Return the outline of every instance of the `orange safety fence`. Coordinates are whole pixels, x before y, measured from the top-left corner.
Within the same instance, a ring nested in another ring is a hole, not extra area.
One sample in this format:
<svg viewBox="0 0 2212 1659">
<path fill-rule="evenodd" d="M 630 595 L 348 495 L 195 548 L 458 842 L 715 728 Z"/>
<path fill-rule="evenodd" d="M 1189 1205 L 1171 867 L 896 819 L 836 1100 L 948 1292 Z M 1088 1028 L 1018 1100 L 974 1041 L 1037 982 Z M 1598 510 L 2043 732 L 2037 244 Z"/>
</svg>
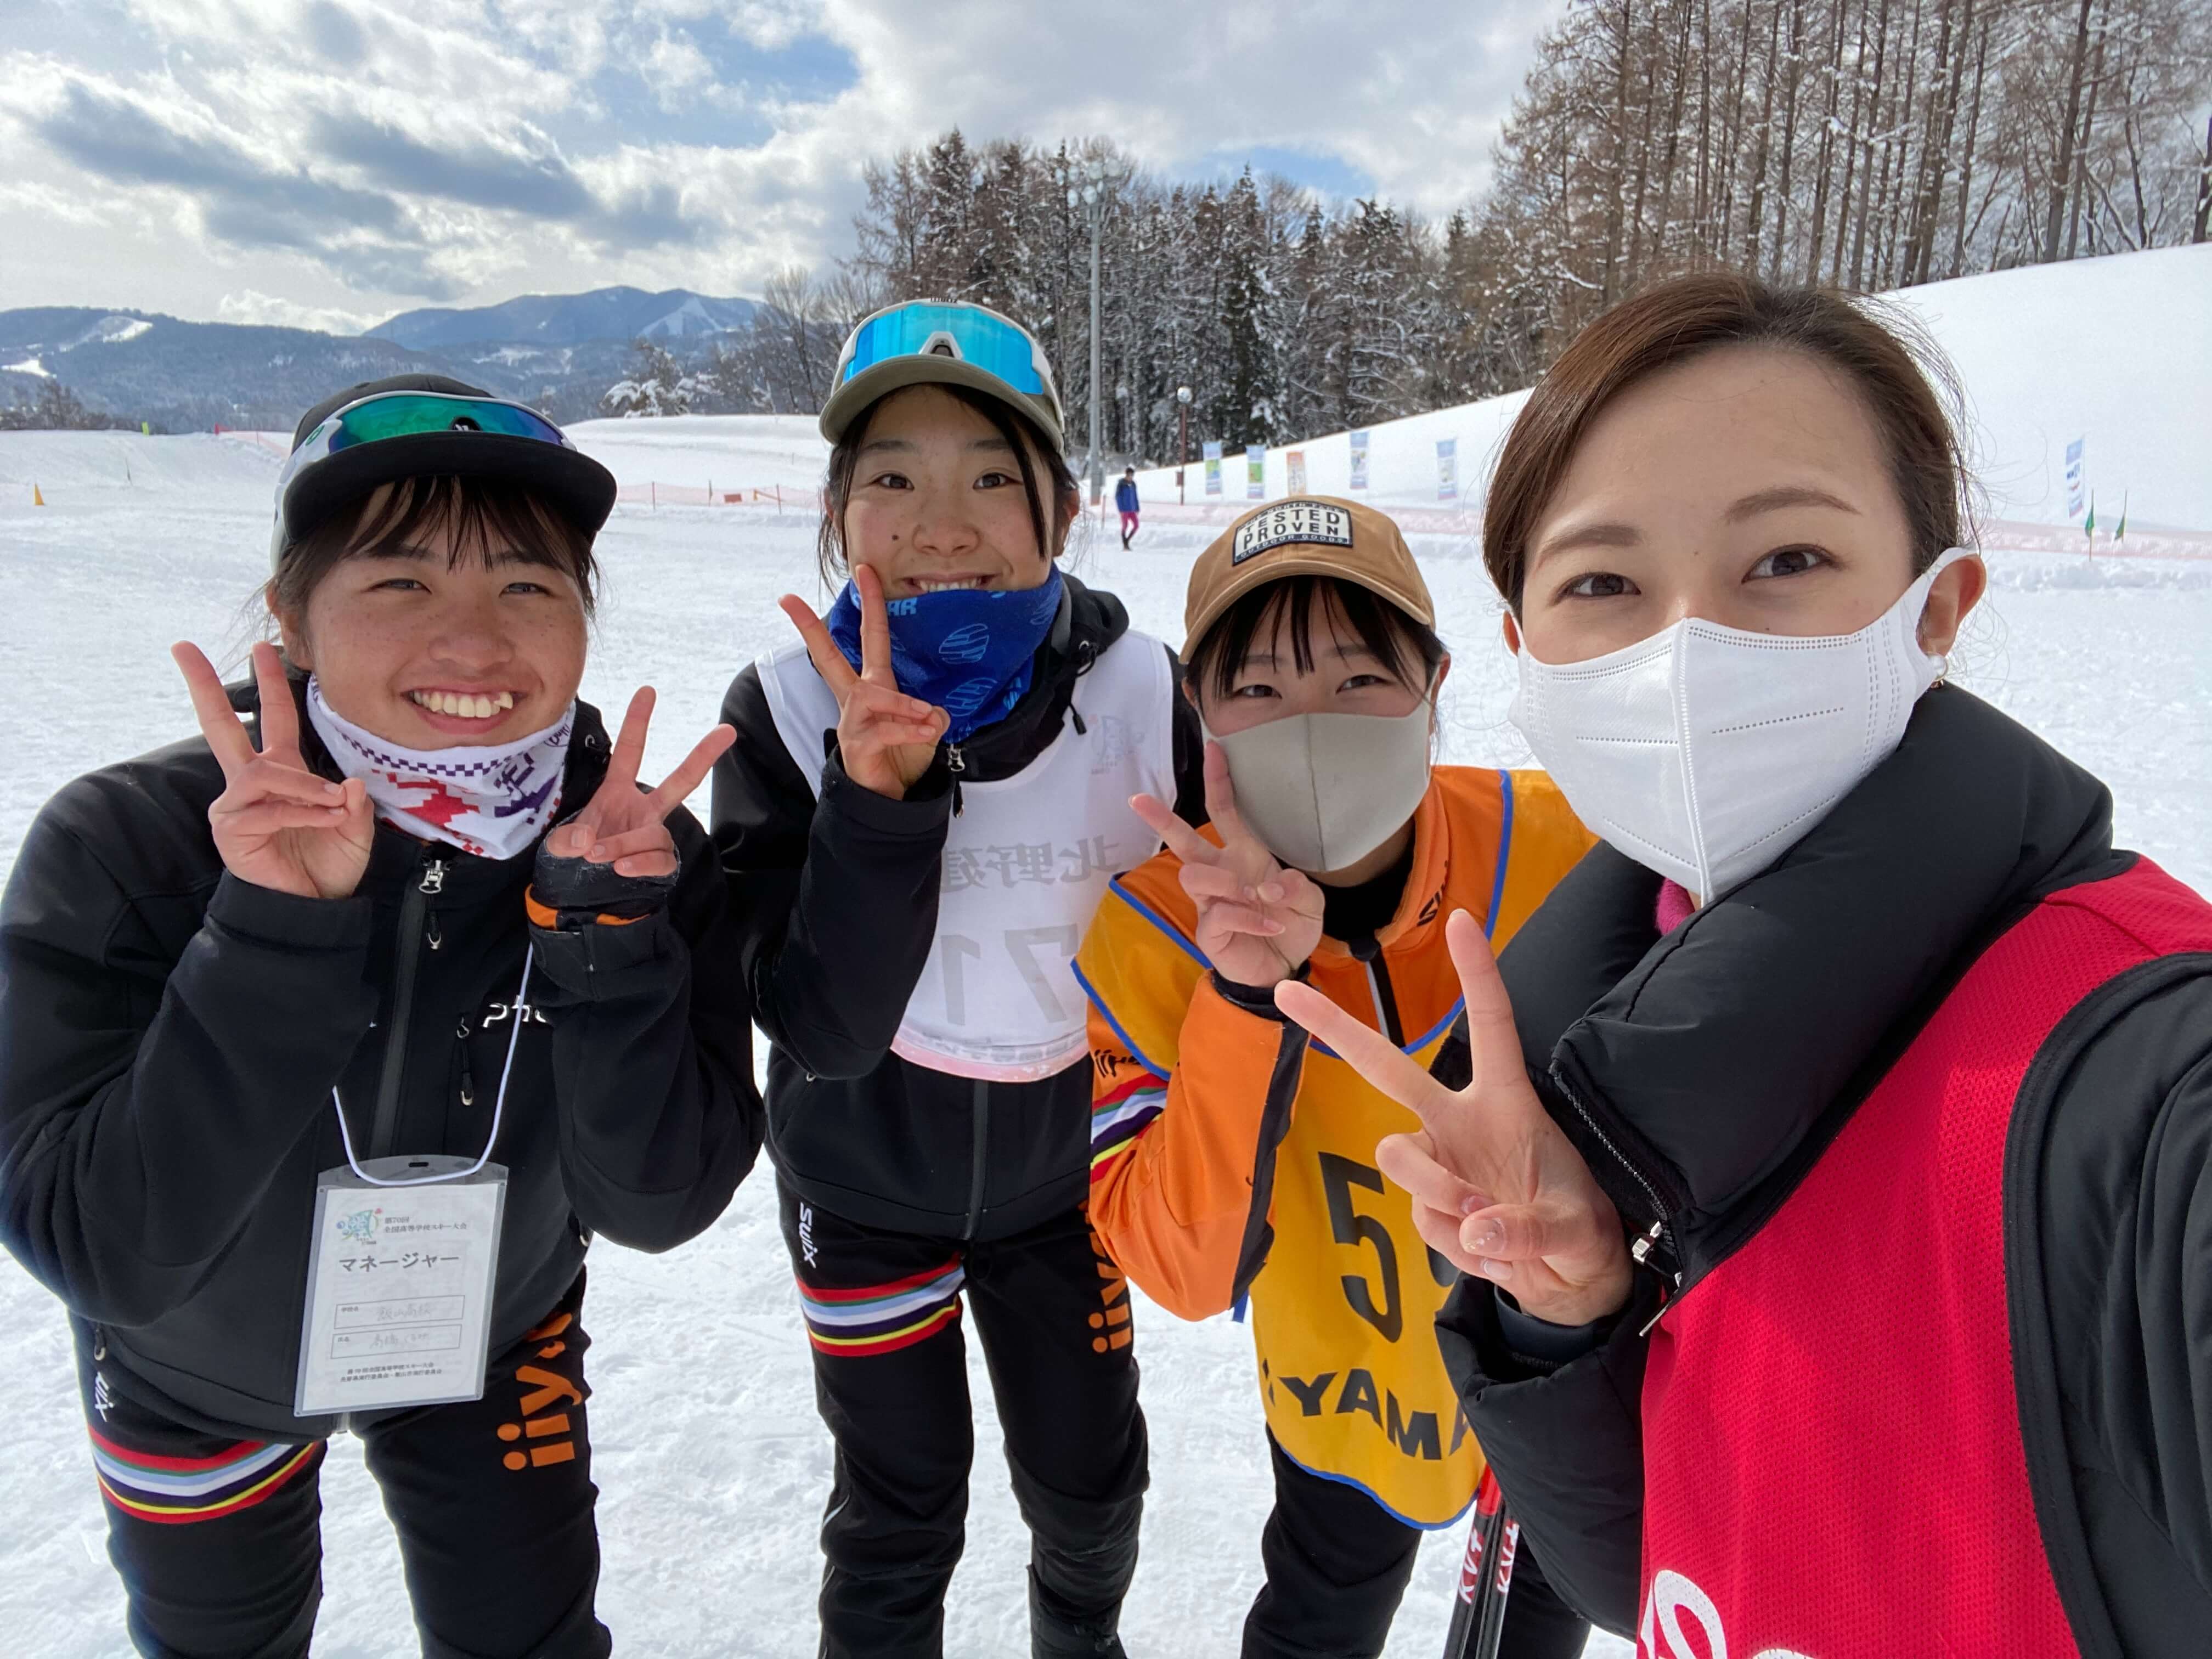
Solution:
<svg viewBox="0 0 2212 1659">
<path fill-rule="evenodd" d="M 1251 510 L 1285 497 L 1273 495 L 1260 501 L 1246 498 L 1177 502 L 1171 499 L 1141 501 L 1140 517 L 1164 524 L 1225 526 Z M 1393 519 L 1403 532 L 1429 535 L 1480 535 L 1481 515 L 1480 508 L 1437 508 L 1375 501 L 1370 504 Z M 1109 522 L 1114 515 L 1110 493 L 1094 509 L 1100 522 Z"/>
<path fill-rule="evenodd" d="M 703 486 L 652 482 L 619 484 L 617 502 L 655 507 L 672 506 L 710 507 L 744 507 L 767 509 L 774 513 L 812 514 L 819 510 L 820 492 L 811 488 L 773 485 L 764 486 L 728 486 L 709 482 Z"/>
<path fill-rule="evenodd" d="M 215 435 L 222 436 L 270 451 L 282 457 L 289 457 L 290 451 L 282 434 L 273 434 L 258 430 L 230 428 L 217 423 L 213 428 Z"/>
<path fill-rule="evenodd" d="M 2212 560 L 2212 532 L 2146 526 L 2116 540 L 2104 526 L 2088 536 L 2078 526 L 2043 525 L 1996 520 L 1981 524 L 1980 544 L 1992 550 L 2084 555 L 2088 556 Z M 702 486 L 652 482 L 620 484 L 617 502 L 653 507 L 676 506 L 763 507 L 778 514 L 818 514 L 822 501 L 820 489 L 801 486 L 730 486 L 709 480 Z M 1432 507 L 1376 501 L 1372 504 L 1395 520 L 1402 532 L 1413 535 L 1469 538 L 1479 543 L 1482 515 L 1480 503 Z M 1224 526 L 1261 503 L 1242 497 L 1201 498 L 1196 501 L 1147 501 L 1140 511 L 1155 524 Z M 216 427 L 217 434 L 284 453 L 283 446 L 270 434 Z M 1092 508 L 1102 524 L 1110 519 L 1110 493 Z"/>
<path fill-rule="evenodd" d="M 2130 529 L 2118 539 L 2101 523 L 2091 537 L 2078 526 L 2051 526 L 1992 519 L 1979 525 L 1979 544 L 1992 551 L 2081 555 L 2090 558 L 2212 559 L 2212 532 L 2150 526 Z M 1407 535 L 1467 538 L 1480 544 L 1481 507 L 1429 507 L 1372 500 L 1372 506 L 1392 519 Z M 1146 501 L 1140 509 L 1143 520 L 1155 524 L 1224 526 L 1262 503 L 1239 497 L 1232 500 Z M 1099 523 L 1111 520 L 1110 495 L 1094 509 Z"/>
<path fill-rule="evenodd" d="M 2131 529 L 2116 539 L 2106 526 L 2100 526 L 2090 535 L 2079 526 L 2034 525 L 1999 520 L 1980 525 L 1980 544 L 1991 550 L 2080 555 L 2092 558 L 2129 558 L 2212 559 L 2212 532 L 2148 527 Z"/>
</svg>

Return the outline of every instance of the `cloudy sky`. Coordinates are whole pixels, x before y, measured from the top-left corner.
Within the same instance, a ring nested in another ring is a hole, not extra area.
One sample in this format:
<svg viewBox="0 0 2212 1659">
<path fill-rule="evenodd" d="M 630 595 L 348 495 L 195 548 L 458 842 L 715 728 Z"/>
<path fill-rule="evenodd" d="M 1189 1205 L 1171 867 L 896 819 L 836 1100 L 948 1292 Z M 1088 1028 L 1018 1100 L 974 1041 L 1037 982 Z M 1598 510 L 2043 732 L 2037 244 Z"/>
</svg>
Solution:
<svg viewBox="0 0 2212 1659">
<path fill-rule="evenodd" d="M 1112 5 L 917 0 L 0 0 L 0 308 L 37 304 L 126 306 L 204 319 L 300 324 L 350 332 L 401 309 L 618 283 L 749 295 L 780 264 L 823 265 L 848 251 L 863 161 L 958 125 L 972 137 L 1109 135 L 1152 166 L 1184 177 L 1229 174 L 1249 161 L 1338 195 L 1379 193 L 1444 210 L 1484 184 L 1492 141 L 1557 0 L 1136 0 Z"/>
</svg>

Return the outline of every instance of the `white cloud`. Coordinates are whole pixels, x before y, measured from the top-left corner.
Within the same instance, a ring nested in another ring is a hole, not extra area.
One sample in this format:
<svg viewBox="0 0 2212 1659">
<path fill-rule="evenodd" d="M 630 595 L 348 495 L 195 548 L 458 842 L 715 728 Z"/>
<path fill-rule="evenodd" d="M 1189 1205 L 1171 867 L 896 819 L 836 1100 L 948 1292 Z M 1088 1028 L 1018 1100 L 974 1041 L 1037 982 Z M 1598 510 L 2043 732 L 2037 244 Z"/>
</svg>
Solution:
<svg viewBox="0 0 2212 1659">
<path fill-rule="evenodd" d="M 646 53 L 642 66 L 657 100 L 664 110 L 678 110 L 692 101 L 692 94 L 715 81 L 714 69 L 704 53 L 686 37 L 663 33 Z"/>
<path fill-rule="evenodd" d="M 291 305 L 301 314 L 378 315 L 430 298 L 472 300 L 621 281 L 743 293 L 782 264 L 823 264 L 848 251 L 862 162 L 958 125 L 973 138 L 1107 136 L 1164 173 L 1212 173 L 1250 154 L 1312 157 L 1323 176 L 1352 176 L 1431 214 L 1450 210 L 1486 182 L 1490 148 L 1541 28 L 1565 0 L 1131 0 L 1109 10 L 994 0 L 416 0 L 405 9 L 351 0 L 84 0 L 89 22 L 68 48 L 0 53 L 0 140 L 11 152 L 11 179 L 0 193 L 0 234 L 21 238 L 68 218 L 78 251 L 100 240 L 127 292 L 106 299 L 198 314 Z M 0 304 L 72 302 L 54 274 L 16 262 L 0 270 Z"/>
<path fill-rule="evenodd" d="M 292 301 L 248 289 L 223 295 L 217 303 L 218 320 L 244 325 L 293 327 L 338 334 L 359 334 L 382 319 L 384 312 L 353 312 L 338 307 L 301 305 Z"/>
<path fill-rule="evenodd" d="M 15 210 L 39 220 L 82 226 L 94 226 L 107 222 L 108 216 L 95 203 L 51 183 L 22 179 L 0 180 L 0 212 Z"/>
</svg>

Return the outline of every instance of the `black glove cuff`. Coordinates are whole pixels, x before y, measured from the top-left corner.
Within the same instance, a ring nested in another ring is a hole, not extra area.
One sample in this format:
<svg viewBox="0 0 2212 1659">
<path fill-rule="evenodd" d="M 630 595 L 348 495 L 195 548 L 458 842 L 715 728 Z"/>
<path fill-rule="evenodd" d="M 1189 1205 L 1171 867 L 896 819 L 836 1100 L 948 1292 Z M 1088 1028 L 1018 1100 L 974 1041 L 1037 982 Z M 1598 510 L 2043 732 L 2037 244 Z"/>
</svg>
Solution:
<svg viewBox="0 0 2212 1659">
<path fill-rule="evenodd" d="M 555 856 L 541 843 L 535 860 L 532 893 L 538 905 L 558 915 L 563 926 L 585 922 L 601 915 L 631 921 L 660 909 L 678 884 L 680 871 L 657 876 L 635 876 L 618 873 L 612 862 L 595 863 L 585 858 Z"/>
</svg>

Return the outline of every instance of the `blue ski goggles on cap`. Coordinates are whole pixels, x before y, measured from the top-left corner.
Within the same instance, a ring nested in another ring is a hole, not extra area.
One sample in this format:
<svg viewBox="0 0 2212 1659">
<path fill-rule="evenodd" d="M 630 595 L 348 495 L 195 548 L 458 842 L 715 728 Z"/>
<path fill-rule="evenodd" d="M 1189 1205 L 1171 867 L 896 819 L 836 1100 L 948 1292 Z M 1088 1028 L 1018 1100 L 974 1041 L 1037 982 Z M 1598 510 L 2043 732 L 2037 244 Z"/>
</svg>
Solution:
<svg viewBox="0 0 2212 1659">
<path fill-rule="evenodd" d="M 533 441 L 570 450 L 576 447 L 553 422 L 526 406 L 501 400 L 419 392 L 395 392 L 373 395 L 331 414 L 292 452 L 279 477 L 279 496 L 293 478 L 314 464 L 360 446 L 389 439 L 449 433 L 483 433 Z"/>
<path fill-rule="evenodd" d="M 288 547 L 330 514 L 382 485 L 416 477 L 460 476 L 505 480 L 535 492 L 589 536 L 595 536 L 612 508 L 617 491 L 612 474 L 586 455 L 550 420 L 525 405 L 490 396 L 398 388 L 366 394 L 330 413 L 309 431 L 286 460 L 279 477 L 270 551 L 272 571 L 279 568 Z"/>
<path fill-rule="evenodd" d="M 990 374 L 1021 393 L 1058 400 L 1048 362 L 1041 346 L 1027 331 L 1006 318 L 977 305 L 915 301 L 891 307 L 864 320 L 844 344 L 833 381 L 839 387 L 869 369 L 897 358 L 921 356 L 950 356 Z"/>
</svg>

